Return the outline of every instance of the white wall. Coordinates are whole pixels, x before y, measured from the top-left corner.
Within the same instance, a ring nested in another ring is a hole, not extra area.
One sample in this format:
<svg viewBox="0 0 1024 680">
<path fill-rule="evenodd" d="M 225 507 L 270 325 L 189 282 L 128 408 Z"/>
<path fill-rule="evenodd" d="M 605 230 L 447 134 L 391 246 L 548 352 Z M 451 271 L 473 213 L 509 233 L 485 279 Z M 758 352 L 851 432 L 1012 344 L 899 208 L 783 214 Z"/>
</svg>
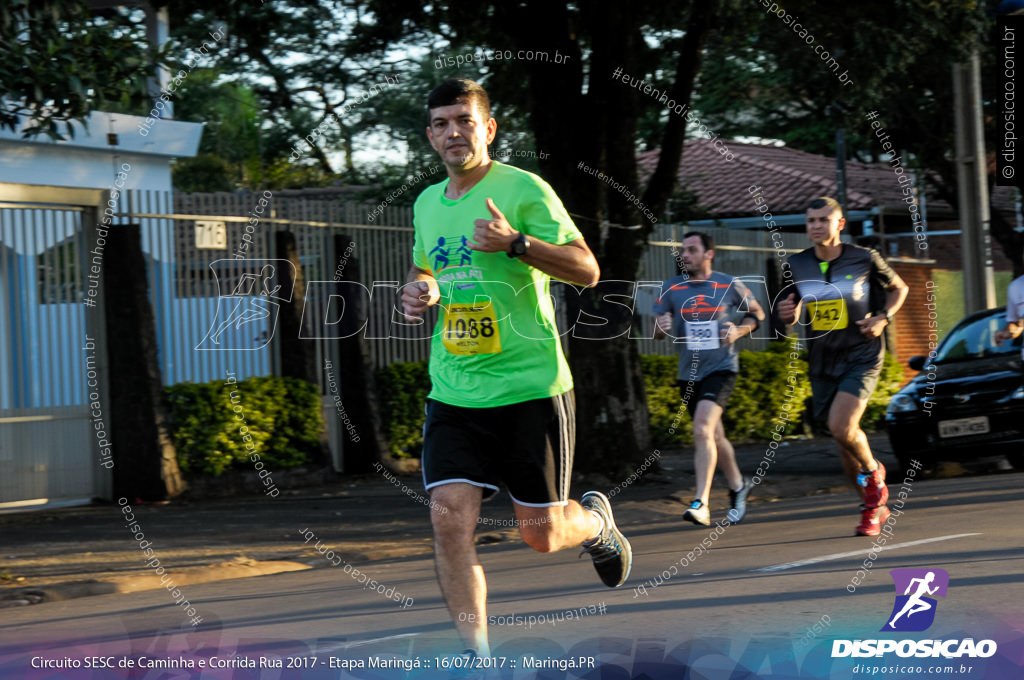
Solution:
<svg viewBox="0 0 1024 680">
<path fill-rule="evenodd" d="M 203 124 L 166 120 L 149 120 L 150 126 L 144 126 L 145 117 L 94 111 L 87 120 L 87 128 L 79 124 L 72 124 L 74 137 L 55 142 L 44 135 L 22 140 L 20 131 L 0 130 L 0 183 L 99 189 L 110 189 L 122 163 L 128 163 L 132 168 L 122 189 L 171 190 L 170 161 L 176 157 L 192 157 L 197 153 Z M 116 145 L 109 144 L 108 133 L 117 134 Z"/>
</svg>

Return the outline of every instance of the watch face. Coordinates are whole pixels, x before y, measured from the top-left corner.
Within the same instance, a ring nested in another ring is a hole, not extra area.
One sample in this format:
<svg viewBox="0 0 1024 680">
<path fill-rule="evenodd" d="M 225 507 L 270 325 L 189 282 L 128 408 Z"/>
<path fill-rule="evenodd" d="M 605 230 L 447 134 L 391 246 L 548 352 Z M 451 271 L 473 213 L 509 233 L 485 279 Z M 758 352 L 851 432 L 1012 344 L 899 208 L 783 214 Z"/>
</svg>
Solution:
<svg viewBox="0 0 1024 680">
<path fill-rule="evenodd" d="M 527 242 L 525 234 L 521 234 L 518 238 L 511 243 L 509 254 L 514 257 L 520 256 L 526 253 L 528 248 Z"/>
</svg>

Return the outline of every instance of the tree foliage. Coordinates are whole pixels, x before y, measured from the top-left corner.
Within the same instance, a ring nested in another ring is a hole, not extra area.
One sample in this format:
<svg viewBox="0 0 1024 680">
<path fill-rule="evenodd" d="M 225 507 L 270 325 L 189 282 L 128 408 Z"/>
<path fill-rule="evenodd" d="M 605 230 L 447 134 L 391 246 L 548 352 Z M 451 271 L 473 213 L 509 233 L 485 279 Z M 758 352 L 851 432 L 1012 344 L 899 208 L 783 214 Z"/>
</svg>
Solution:
<svg viewBox="0 0 1024 680">
<path fill-rule="evenodd" d="M 30 119 L 21 132 L 27 137 L 43 134 L 57 140 L 74 131 L 61 123 L 81 121 L 93 110 L 115 111 L 141 109 L 147 102 L 147 78 L 153 74 L 153 65 L 166 60 L 166 51 L 155 51 L 146 42 L 140 12 L 116 8 L 91 12 L 84 0 L 6 0 L 0 18 L 0 128 L 18 129 L 20 115 Z"/>
<path fill-rule="evenodd" d="M 880 150 L 864 116 L 875 109 L 912 166 L 933 170 L 937 195 L 956 205 L 950 64 L 967 56 L 980 32 L 992 30 L 973 0 L 879 0 L 824 6 L 811 0 L 791 0 L 781 16 L 766 14 L 768 3 L 733 0 L 612 1 L 524 0 L 518 2 L 453 0 L 427 4 L 405 0 L 300 0 L 228 3 L 164 0 L 171 13 L 176 64 L 215 27 L 224 26 L 227 36 L 180 95 L 179 115 L 211 123 L 201 156 L 175 170 L 179 182 L 277 186 L 342 181 L 392 186 L 438 163 L 423 137 L 425 95 L 433 85 L 450 76 L 471 76 L 488 87 L 499 123 L 498 149 L 529 147 L 546 155 L 529 161 L 558 192 L 600 260 L 603 284 L 581 296 L 568 313 L 601 316 L 619 333 L 629 327 L 629 314 L 607 297 L 633 293 L 628 282 L 636 279 L 641 255 L 656 218 L 691 216 L 695 208 L 676 178 L 690 122 L 664 104 L 693 105 L 705 123 L 721 135 L 778 139 L 814 153 L 831 153 L 835 128 L 844 127 L 853 158 L 878 158 Z M 24 105 L 56 102 L 57 115 L 71 117 L 100 102 L 132 105 L 144 69 L 132 11 L 86 17 L 77 2 L 19 2 L 3 29 L 4 45 L 17 43 L 18 27 L 34 16 L 43 22 L 28 42 L 2 58 L 5 92 Z M 582 467 L 615 473 L 647 455 L 646 405 L 635 342 L 596 334 L 572 339 L 570 355 L 576 382 Z M 457 68 L 437 60 L 440 55 L 499 51 L 516 55 L 511 59 L 483 59 Z M 71 25 L 82 46 L 60 37 L 70 57 L 52 67 L 29 63 L 57 53 L 55 34 Z M 659 148 L 657 167 L 647 176 L 639 170 L 637 151 Z M 993 231 L 998 239 L 1022 240 L 993 216 Z M 592 167 L 626 188 L 624 192 L 579 169 Z M 82 29 L 91 22 L 104 27 L 114 41 L 97 47 L 100 29 Z M 324 133 L 308 145 L 300 141 L 323 123 Z M 93 65 L 72 74 L 67 64 L 76 60 Z M 103 90 L 100 73 L 112 74 L 112 90 Z M 398 87 L 374 89 L 387 79 L 398 80 Z M 548 59 L 521 57 L 522 51 L 547 54 Z M 358 161 L 360 147 L 379 153 Z M 37 67 L 34 79 L 13 72 Z M 120 65 L 111 65 L 111 56 L 125 56 Z"/>
<path fill-rule="evenodd" d="M 752 3 L 728 25 L 719 25 L 709 39 L 706 66 L 700 80 L 696 105 L 712 127 L 724 137 L 749 137 L 781 140 L 788 146 L 823 155 L 835 155 L 835 130 L 844 128 L 848 158 L 871 162 L 885 155 L 865 115 L 876 110 L 904 165 L 917 170 L 927 179 L 929 192 L 955 207 L 959 204 L 955 158 L 955 107 L 952 70 L 955 63 L 966 62 L 976 48 L 982 60 L 983 103 L 993 114 L 986 117 L 985 136 L 987 149 L 997 148 L 998 79 L 987 75 L 997 73 L 998 52 L 985 46 L 998 44 L 993 20 L 998 2 L 914 0 L 878 1 L 830 5 L 826 11 L 812 0 L 787 1 L 783 15 L 767 14 L 763 3 Z M 1024 239 L 992 209 L 992 233 L 1019 270 L 1024 272 Z M 792 27 L 799 23 L 815 41 L 809 45 Z M 836 74 L 819 52 L 827 52 L 841 66 Z M 995 180 L 993 165 L 990 169 L 990 189 Z M 846 84 L 836 76 L 848 71 Z"/>
<path fill-rule="evenodd" d="M 505 120 L 525 120 L 536 147 L 540 173 L 558 192 L 598 258 L 604 282 L 570 302 L 569 318 L 590 314 L 604 318 L 621 334 L 617 337 L 572 337 L 570 356 L 577 388 L 578 458 L 581 468 L 615 474 L 647 455 L 650 441 L 642 376 L 636 347 L 624 334 L 631 320 L 627 308 L 611 304 L 605 296 L 631 293 L 648 233 L 674 194 L 687 123 L 681 116 L 665 114 L 656 125 L 660 160 L 646 187 L 641 187 L 636 155 L 639 148 L 638 121 L 643 110 L 663 110 L 665 105 L 612 76 L 615 69 L 637 76 L 657 77 L 673 100 L 682 106 L 689 101 L 701 61 L 703 39 L 729 2 L 543 2 L 532 0 L 518 3 L 458 1 L 426 5 L 399 0 L 371 0 L 349 3 L 360 15 L 346 44 L 347 54 L 371 71 L 387 63 L 390 47 L 405 44 L 430 45 L 431 55 L 501 51 L 512 59 L 479 59 L 467 68 L 441 61 L 432 78 L 433 84 L 452 76 L 476 76 L 503 110 L 495 108 L 501 130 Z M 581 163 L 612 177 L 645 204 L 647 217 L 625 192 L 614 189 L 597 176 L 580 171 Z M 418 94 L 422 103 L 429 87 Z"/>
</svg>

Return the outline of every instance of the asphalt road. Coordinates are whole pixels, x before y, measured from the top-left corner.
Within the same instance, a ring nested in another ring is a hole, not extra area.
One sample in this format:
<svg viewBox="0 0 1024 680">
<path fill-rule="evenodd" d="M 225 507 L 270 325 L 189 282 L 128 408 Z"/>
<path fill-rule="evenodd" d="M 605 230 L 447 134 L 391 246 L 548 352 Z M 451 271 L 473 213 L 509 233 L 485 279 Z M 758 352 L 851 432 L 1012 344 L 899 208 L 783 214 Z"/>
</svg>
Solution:
<svg viewBox="0 0 1024 680">
<path fill-rule="evenodd" d="M 872 539 L 852 536 L 856 517 L 849 492 L 758 504 L 742 524 L 709 531 L 663 517 L 624 526 L 635 556 L 632 574 L 625 586 L 611 591 L 600 584 L 587 557 L 579 560 L 573 550 L 542 556 L 515 542 L 484 546 L 479 551 L 488 577 L 493 663 L 492 677 L 713 678 L 853 678 L 865 673 L 857 664 L 897 666 L 894 672 L 874 672 L 888 678 L 1024 678 L 1024 473 L 903 482 L 889 475 L 892 502 L 905 491 L 904 511 L 889 523 L 891 533 L 875 553 Z M 361 586 L 355 572 L 340 567 L 183 587 L 181 591 L 205 621 L 193 628 L 171 594 L 161 590 L 87 598 L 5 610 L 0 625 L 0 678 L 349 678 L 449 677 L 449 671 L 435 667 L 460 648 L 437 588 L 429 555 L 359 564 L 356 568 L 381 584 L 383 595 Z M 948 593 L 937 600 L 934 622 L 926 632 L 878 633 L 893 609 L 895 589 L 889 570 L 900 568 L 945 569 L 949 575 Z M 990 658 L 830 658 L 834 639 L 970 639 L 995 641 L 998 651 Z M 207 668 L 148 668 L 146 659 L 203 661 Z M 394 658 L 422 668 L 384 670 L 358 667 Z M 569 657 L 582 661 L 583 669 L 536 671 L 537 664 L 559 665 Z M 115 670 L 88 670 L 83 667 L 90 656 L 108 657 Z M 242 656 L 269 667 L 279 662 L 296 668 L 240 668 Z M 79 669 L 32 669 L 32 665 L 78 663 Z M 237 667 L 209 669 L 210 662 Z"/>
</svg>

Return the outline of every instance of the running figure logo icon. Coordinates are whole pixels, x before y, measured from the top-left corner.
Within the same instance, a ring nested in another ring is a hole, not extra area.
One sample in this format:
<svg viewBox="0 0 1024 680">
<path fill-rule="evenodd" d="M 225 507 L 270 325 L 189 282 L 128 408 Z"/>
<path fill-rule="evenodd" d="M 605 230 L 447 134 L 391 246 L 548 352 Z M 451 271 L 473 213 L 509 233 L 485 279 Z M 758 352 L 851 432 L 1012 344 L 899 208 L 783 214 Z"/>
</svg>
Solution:
<svg viewBox="0 0 1024 680">
<path fill-rule="evenodd" d="M 279 303 L 291 301 L 294 289 L 295 267 L 288 259 L 258 259 L 236 260 L 222 259 L 210 263 L 218 288 L 216 312 L 206 336 L 196 345 L 195 350 L 238 350 L 251 351 L 261 349 L 269 344 L 276 331 Z"/>
<path fill-rule="evenodd" d="M 936 567 L 927 569 L 893 569 L 890 573 L 894 581 L 897 594 L 892 612 L 886 624 L 880 631 L 916 632 L 925 630 L 931 626 L 935 617 L 937 601 L 929 596 L 946 597 L 949 581 L 949 573 Z"/>
<path fill-rule="evenodd" d="M 473 257 L 473 251 L 468 246 L 468 237 L 464 235 L 442 236 L 437 238 L 436 246 L 429 251 L 428 257 L 432 258 L 434 271 L 439 272 L 449 266 L 461 266 L 472 265 Z"/>
</svg>

